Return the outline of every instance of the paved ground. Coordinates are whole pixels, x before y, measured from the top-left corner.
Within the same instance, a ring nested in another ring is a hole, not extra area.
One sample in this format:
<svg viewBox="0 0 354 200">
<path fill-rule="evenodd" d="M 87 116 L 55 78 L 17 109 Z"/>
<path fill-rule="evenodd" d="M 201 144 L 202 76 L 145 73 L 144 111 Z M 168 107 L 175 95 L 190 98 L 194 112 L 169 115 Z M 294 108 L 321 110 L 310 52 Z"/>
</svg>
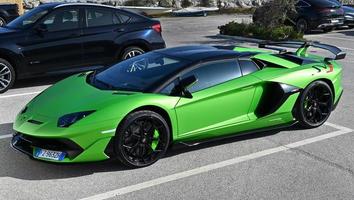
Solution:
<svg viewBox="0 0 354 200">
<path fill-rule="evenodd" d="M 8 136 L 11 132 L 12 123 L 17 112 L 32 98 L 39 92 L 63 77 L 21 81 L 16 87 L 0 97 L 0 199 L 79 199 L 88 197 L 92 199 L 236 199 L 354 199 L 354 136 L 351 129 L 354 129 L 354 80 L 354 30 L 342 30 L 327 34 L 310 34 L 307 38 L 340 46 L 348 52 L 348 57 L 345 61 L 341 61 L 344 67 L 344 82 L 345 92 L 342 100 L 337 109 L 330 118 L 327 124 L 317 129 L 309 130 L 300 130 L 296 128 L 250 135 L 191 147 L 178 146 L 170 150 L 167 156 L 154 165 L 143 169 L 128 170 L 115 161 L 97 163 L 73 165 L 56 165 L 33 161 L 11 149 Z M 188 44 L 240 44 L 239 42 L 217 38 L 217 31 L 216 27 L 236 17 L 232 16 L 214 16 L 205 18 L 162 18 L 165 38 L 169 46 Z"/>
</svg>

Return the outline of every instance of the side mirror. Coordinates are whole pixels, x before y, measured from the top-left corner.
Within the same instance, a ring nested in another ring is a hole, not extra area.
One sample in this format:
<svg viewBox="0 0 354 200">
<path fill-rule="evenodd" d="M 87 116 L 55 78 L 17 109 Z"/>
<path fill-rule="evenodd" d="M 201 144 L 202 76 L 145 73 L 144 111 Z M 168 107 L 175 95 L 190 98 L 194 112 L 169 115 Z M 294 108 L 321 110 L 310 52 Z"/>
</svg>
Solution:
<svg viewBox="0 0 354 200">
<path fill-rule="evenodd" d="M 188 77 L 187 77 L 179 81 L 178 85 L 175 88 L 173 92 L 173 94 L 175 94 L 184 97 L 189 98 L 193 98 L 192 94 L 188 91 L 188 87 L 189 88 L 193 85 L 198 81 L 196 77 L 193 75 Z"/>
<path fill-rule="evenodd" d="M 48 32 L 48 28 L 46 24 L 42 24 L 38 25 L 35 29 L 38 33 L 41 33 Z"/>
</svg>

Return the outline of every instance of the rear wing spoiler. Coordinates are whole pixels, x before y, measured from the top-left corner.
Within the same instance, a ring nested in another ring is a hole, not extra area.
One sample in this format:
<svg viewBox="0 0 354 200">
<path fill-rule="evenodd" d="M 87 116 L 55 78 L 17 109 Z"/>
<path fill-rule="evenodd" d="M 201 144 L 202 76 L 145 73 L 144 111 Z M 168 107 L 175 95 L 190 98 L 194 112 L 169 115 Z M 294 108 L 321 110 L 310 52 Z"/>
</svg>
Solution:
<svg viewBox="0 0 354 200">
<path fill-rule="evenodd" d="M 295 41 L 284 41 L 276 42 L 266 41 L 264 42 L 259 43 L 259 48 L 265 48 L 267 49 L 279 51 L 279 53 L 285 53 L 288 51 L 285 49 L 279 48 L 277 47 L 294 48 L 298 48 L 297 52 L 295 53 L 299 56 L 305 56 L 309 47 L 311 47 L 323 49 L 328 51 L 335 55 L 335 57 L 333 58 L 324 58 L 327 60 L 338 60 L 343 59 L 346 57 L 346 53 L 344 52 L 340 49 L 338 47 L 326 44 L 323 44 L 319 42 L 311 42 L 305 41 L 307 42 Z"/>
</svg>

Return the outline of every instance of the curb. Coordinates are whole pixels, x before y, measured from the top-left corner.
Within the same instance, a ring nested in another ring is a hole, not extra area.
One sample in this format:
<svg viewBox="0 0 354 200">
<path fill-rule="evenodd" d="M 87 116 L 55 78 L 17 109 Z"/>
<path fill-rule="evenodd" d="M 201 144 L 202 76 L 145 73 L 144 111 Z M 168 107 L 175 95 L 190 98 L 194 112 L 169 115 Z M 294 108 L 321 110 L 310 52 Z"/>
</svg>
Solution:
<svg viewBox="0 0 354 200">
<path fill-rule="evenodd" d="M 233 36 L 227 35 L 217 34 L 217 38 L 218 37 L 226 39 L 232 39 L 234 40 L 247 42 L 254 43 L 260 43 L 266 41 L 264 40 L 253 38 L 245 37 L 237 36 Z"/>
</svg>

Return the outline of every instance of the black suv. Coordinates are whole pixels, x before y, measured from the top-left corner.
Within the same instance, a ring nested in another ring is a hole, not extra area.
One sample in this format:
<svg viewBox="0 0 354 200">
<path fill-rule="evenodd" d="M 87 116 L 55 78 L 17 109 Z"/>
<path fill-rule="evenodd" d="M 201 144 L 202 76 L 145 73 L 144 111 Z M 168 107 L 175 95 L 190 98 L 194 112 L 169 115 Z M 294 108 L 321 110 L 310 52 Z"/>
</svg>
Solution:
<svg viewBox="0 0 354 200">
<path fill-rule="evenodd" d="M 330 31 L 337 27 L 344 25 L 344 11 L 342 8 L 340 3 L 335 0 L 299 0 L 296 5 L 297 15 L 293 17 L 291 17 L 294 24 L 296 24 L 297 31 L 307 32 L 311 30 L 317 29 L 321 29 L 326 32 Z"/>
<path fill-rule="evenodd" d="M 68 4 L 53 3 L 49 4 L 44 4 L 28 12 L 24 15 L 14 20 L 3 28 L 0 28 L 0 93 L 4 92 L 12 86 L 15 80 L 39 76 L 62 73 L 69 73 L 96 69 L 108 66 L 119 61 L 133 57 L 155 49 L 165 48 L 165 43 L 161 35 L 161 26 L 160 22 L 131 12 L 112 7 L 95 4 Z"/>
</svg>

